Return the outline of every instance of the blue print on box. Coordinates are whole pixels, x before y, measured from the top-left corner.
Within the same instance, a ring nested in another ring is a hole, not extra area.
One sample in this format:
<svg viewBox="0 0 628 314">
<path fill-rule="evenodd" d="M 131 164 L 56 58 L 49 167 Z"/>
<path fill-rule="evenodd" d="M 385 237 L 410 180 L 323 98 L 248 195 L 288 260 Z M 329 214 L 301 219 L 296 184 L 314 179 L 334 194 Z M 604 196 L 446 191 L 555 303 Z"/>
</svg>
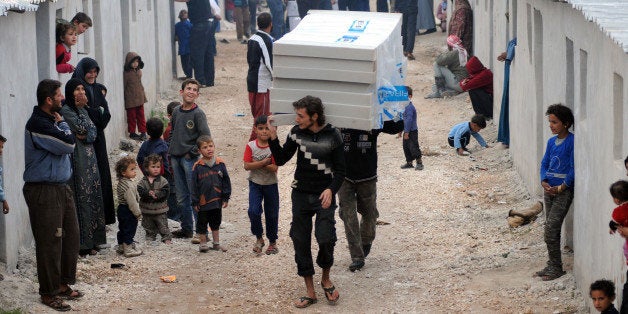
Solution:
<svg viewBox="0 0 628 314">
<path fill-rule="evenodd" d="M 404 86 L 394 86 L 394 88 L 387 86 L 383 86 L 378 89 L 378 101 L 380 105 L 386 102 L 394 102 L 405 101 L 409 100 L 407 90 Z"/>
<path fill-rule="evenodd" d="M 366 28 L 369 23 L 369 20 L 354 20 L 352 23 L 352 24 L 349 29 L 350 32 L 364 32 Z"/>
<path fill-rule="evenodd" d="M 352 43 L 358 39 L 358 36 L 346 35 L 345 35 L 338 39 L 337 38 L 337 42 L 346 43 Z"/>
</svg>

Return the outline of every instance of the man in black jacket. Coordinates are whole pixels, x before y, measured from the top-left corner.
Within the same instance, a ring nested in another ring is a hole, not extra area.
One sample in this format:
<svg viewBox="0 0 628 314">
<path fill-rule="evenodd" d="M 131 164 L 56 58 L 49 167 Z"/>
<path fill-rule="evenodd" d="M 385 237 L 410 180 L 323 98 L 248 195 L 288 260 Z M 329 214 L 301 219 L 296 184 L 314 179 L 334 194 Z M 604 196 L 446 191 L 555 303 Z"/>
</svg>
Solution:
<svg viewBox="0 0 628 314">
<path fill-rule="evenodd" d="M 335 195 L 343 183 L 345 172 L 345 159 L 343 153 L 342 139 L 339 131 L 325 122 L 324 108 L 320 98 L 307 96 L 293 103 L 296 114 L 296 125 L 291 130 L 282 148 L 277 137 L 276 127 L 269 125 L 270 133 L 270 148 L 278 166 L 282 166 L 297 152 L 297 160 L 292 187 L 292 219 L 290 233 L 293 243 L 299 276 L 304 277 L 307 293 L 293 304 L 298 308 L 304 308 L 317 302 L 313 281 L 314 269 L 311 248 L 312 218 L 315 217 L 315 235 L 319 248 L 316 262 L 323 269 L 321 281 L 321 285 L 330 304 L 335 304 L 339 298 L 338 292 L 330 279 L 330 270 L 333 263 L 334 247 L 337 239 L 335 229 Z"/>
<path fill-rule="evenodd" d="M 364 260 L 369 253 L 376 233 L 376 221 L 379 215 L 376 205 L 377 157 L 377 138 L 380 133 L 395 134 L 403 130 L 403 121 L 386 121 L 382 129 L 374 129 L 369 131 L 352 129 L 341 129 L 344 146 L 344 153 L 347 166 L 345 180 L 338 193 L 339 201 L 339 215 L 344 223 L 346 236 L 352 261 L 348 269 L 352 272 L 361 269 L 365 264 Z M 361 216 L 361 220 L 358 219 L 358 212 Z"/>
</svg>

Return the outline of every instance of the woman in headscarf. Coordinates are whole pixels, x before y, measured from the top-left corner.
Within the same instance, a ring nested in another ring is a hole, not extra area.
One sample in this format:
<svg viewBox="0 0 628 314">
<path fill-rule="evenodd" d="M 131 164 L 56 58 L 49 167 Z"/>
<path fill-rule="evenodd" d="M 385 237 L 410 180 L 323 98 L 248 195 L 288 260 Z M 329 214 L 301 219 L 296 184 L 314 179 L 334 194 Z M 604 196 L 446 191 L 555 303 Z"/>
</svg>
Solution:
<svg viewBox="0 0 628 314">
<path fill-rule="evenodd" d="M 76 140 L 72 161 L 73 173 L 70 185 L 73 189 L 79 224 L 80 236 L 80 246 L 79 255 L 84 256 L 88 254 L 95 255 L 101 245 L 106 244 L 106 237 L 105 222 L 98 166 L 95 150 L 93 144 L 97 137 L 97 128 L 92 122 L 86 109 L 87 103 L 86 90 L 81 80 L 74 78 L 66 83 L 65 89 L 66 101 L 60 112 L 75 136 Z"/>
<path fill-rule="evenodd" d="M 89 114 L 91 120 L 97 128 L 97 136 L 95 142 L 93 143 L 98 161 L 98 169 L 100 174 L 102 197 L 106 224 L 111 224 L 115 223 L 115 212 L 112 185 L 108 155 L 104 131 L 111 118 L 107 101 L 105 97 L 107 90 L 105 86 L 96 82 L 100 69 L 97 62 L 93 58 L 85 57 L 77 64 L 74 72 L 73 77 L 82 81 L 88 101 L 86 108 Z"/>
<path fill-rule="evenodd" d="M 432 93 L 425 96 L 426 99 L 435 98 L 441 98 L 445 96 L 452 96 L 462 92 L 459 82 L 467 77 L 468 73 L 465 65 L 467 62 L 467 52 L 463 46 L 461 41 L 456 35 L 450 35 L 447 39 L 448 51 L 441 53 L 436 59 L 434 63 L 435 83 L 432 87 Z"/>
<path fill-rule="evenodd" d="M 455 35 L 462 40 L 462 45 L 471 57 L 473 54 L 473 13 L 468 0 L 456 0 L 453 15 L 449 27 L 449 35 Z"/>
</svg>

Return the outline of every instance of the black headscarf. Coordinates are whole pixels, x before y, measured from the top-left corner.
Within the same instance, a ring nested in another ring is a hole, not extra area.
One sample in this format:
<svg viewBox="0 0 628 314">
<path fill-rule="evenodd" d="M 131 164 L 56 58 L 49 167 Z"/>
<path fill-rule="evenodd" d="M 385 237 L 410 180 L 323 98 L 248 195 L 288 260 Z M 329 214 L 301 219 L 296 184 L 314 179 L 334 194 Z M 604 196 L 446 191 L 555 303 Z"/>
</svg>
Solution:
<svg viewBox="0 0 628 314">
<path fill-rule="evenodd" d="M 93 69 L 97 69 L 96 70 L 98 74 L 100 72 L 100 68 L 97 62 L 93 59 L 88 57 L 84 57 L 78 63 L 72 76 L 72 78 L 76 78 L 82 81 L 85 88 L 88 100 L 88 104 L 94 104 L 94 86 L 95 82 L 92 84 L 87 83 L 85 79 L 86 74 Z"/>
<path fill-rule="evenodd" d="M 65 104 L 67 105 L 75 111 L 77 110 L 76 102 L 73 94 L 75 90 L 78 86 L 82 86 L 85 87 L 85 84 L 80 80 L 76 78 L 72 78 L 66 83 L 65 88 Z"/>
</svg>

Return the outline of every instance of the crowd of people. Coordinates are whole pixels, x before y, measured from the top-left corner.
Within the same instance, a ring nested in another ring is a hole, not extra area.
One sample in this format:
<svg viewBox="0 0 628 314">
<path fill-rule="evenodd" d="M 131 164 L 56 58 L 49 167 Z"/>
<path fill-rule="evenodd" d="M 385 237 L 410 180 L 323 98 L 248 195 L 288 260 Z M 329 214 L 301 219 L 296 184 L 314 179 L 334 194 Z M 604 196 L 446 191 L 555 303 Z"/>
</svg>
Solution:
<svg viewBox="0 0 628 314">
<path fill-rule="evenodd" d="M 106 226 L 118 222 L 116 253 L 130 258 L 144 254 L 134 239 L 139 222 L 144 229 L 147 240 L 171 245 L 173 238 L 191 239 L 201 253 L 228 250 L 220 241 L 222 209 L 228 207 L 232 188 L 226 164 L 219 156 L 204 113 L 197 103 L 200 89 L 214 85 L 215 32 L 220 20 L 220 9 L 214 0 L 174 0 L 187 3 L 187 10 L 181 10 L 175 29 L 181 63 L 186 77 L 180 88 L 181 102 L 172 102 L 167 106 L 168 124 L 157 118 L 145 119 L 144 106 L 147 100 L 142 83 L 143 58 L 134 52 L 128 52 L 124 64 L 124 97 L 129 137 L 142 142 L 137 158 L 123 157 L 115 163 L 117 208 L 114 208 L 114 196 L 105 136 L 105 130 L 111 118 L 105 85 L 95 82 L 101 70 L 96 60 L 85 56 L 74 66 L 70 64 L 71 50 L 79 35 L 93 25 L 88 15 L 79 12 L 70 22 L 59 20 L 56 27 L 56 68 L 59 73 L 73 73 L 62 94 L 60 81 L 44 79 L 37 86 L 37 103 L 26 125 L 25 149 L 24 193 L 36 246 L 37 270 L 41 303 L 59 311 L 72 310 L 65 300 L 81 299 L 83 293 L 70 287 L 76 283 L 77 257 L 93 255 L 111 246 L 106 241 Z M 401 120 L 384 122 L 382 129 L 366 130 L 336 128 L 326 122 L 325 107 L 320 98 L 308 96 L 293 102 L 296 120 L 282 146 L 269 107 L 273 73 L 273 42 L 285 34 L 283 3 L 269 0 L 270 13 L 253 11 L 249 20 L 248 12 L 255 0 L 234 0 L 234 17 L 237 25 L 237 39 L 247 45 L 247 88 L 253 121 L 252 131 L 243 153 L 243 168 L 249 172 L 249 216 L 251 234 L 256 237 L 251 252 L 262 255 L 265 246 L 264 227 L 268 244 L 265 255 L 278 254 L 279 193 L 277 170 L 297 154 L 291 197 L 291 225 L 289 234 L 293 244 L 298 275 L 304 278 L 306 293 L 293 304 L 299 309 L 317 303 L 313 276 L 315 272 L 312 248 L 312 230 L 318 246 L 316 263 L 322 270 L 321 287 L 329 304 L 335 305 L 341 296 L 331 278 L 336 240 L 335 211 L 339 207 L 351 258 L 350 272 L 361 270 L 375 240 L 377 217 L 377 138 L 381 132 L 403 137 L 402 146 L 405 159 L 402 169 L 424 170 L 418 136 L 417 113 L 412 100 L 412 87 L 404 87 L 409 100 Z M 455 124 L 448 135 L 448 142 L 458 155 L 467 155 L 471 135 L 484 147 L 489 147 L 479 132 L 493 116 L 493 75 L 472 52 L 473 16 L 468 0 L 456 0 L 449 27 L 446 19 L 447 1 L 443 0 L 436 9 L 442 31 L 449 30 L 448 49 L 435 59 L 433 92 L 424 98 L 441 98 L 468 91 L 475 114 L 470 120 Z M 533 274 L 544 280 L 553 280 L 563 275 L 559 231 L 574 197 L 574 157 L 573 112 L 562 104 L 548 106 L 546 114 L 554 137 L 549 139 L 540 169 L 546 213 L 545 238 L 549 257 L 546 268 Z M 402 32 L 404 56 L 413 61 L 414 36 L 436 31 L 432 1 L 396 0 L 394 11 L 403 13 Z M 628 238 L 628 182 L 620 181 L 611 186 L 611 194 L 617 206 L 609 226 Z M 591 285 L 591 295 L 597 310 L 613 312 L 614 283 L 602 280 Z M 331 0 L 298 1 L 300 14 L 305 15 L 309 9 L 331 9 Z M 368 0 L 339 2 L 339 9 L 369 11 Z M 508 146 L 509 130 L 501 125 L 505 113 L 507 119 L 508 98 L 504 97 L 500 122 L 500 140 Z M 498 60 L 508 63 L 514 59 L 515 38 Z M 10 209 L 2 188 L 2 170 L 0 166 L 0 199 L 5 215 Z M 628 309 L 628 281 L 624 287 L 623 312 Z M 377 10 L 388 12 L 388 2 L 377 0 Z M 180 229 L 171 232 L 168 219 L 180 222 Z M 0 135 L 0 156 L 7 139 Z M 257 25 L 249 28 L 248 20 Z"/>
</svg>

